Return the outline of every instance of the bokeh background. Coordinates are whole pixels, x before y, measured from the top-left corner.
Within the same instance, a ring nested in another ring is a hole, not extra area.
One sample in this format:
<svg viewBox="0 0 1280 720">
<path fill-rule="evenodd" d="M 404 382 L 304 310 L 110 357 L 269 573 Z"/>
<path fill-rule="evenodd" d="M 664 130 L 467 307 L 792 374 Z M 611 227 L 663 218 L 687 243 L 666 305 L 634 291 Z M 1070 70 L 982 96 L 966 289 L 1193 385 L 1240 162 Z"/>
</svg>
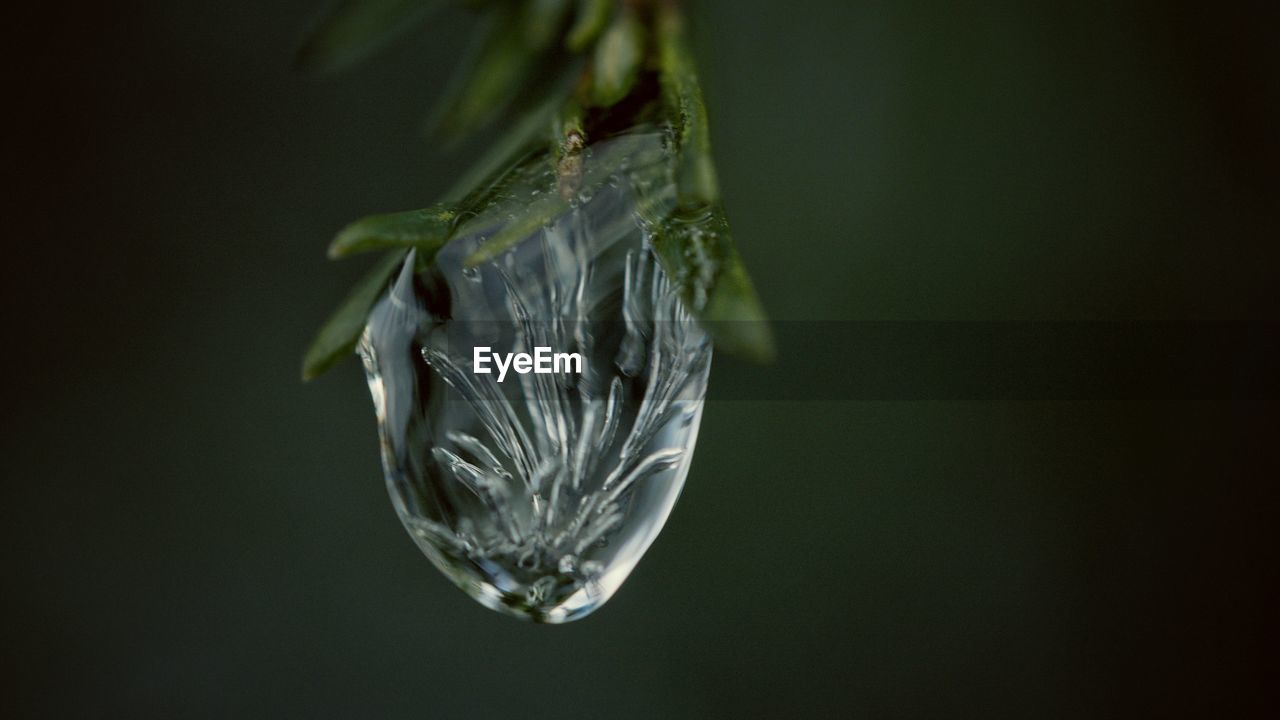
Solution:
<svg viewBox="0 0 1280 720">
<path fill-rule="evenodd" d="M 421 134 L 422 122 L 463 45 L 472 18 L 461 9 L 437 13 L 429 31 L 341 78 L 315 82 L 292 73 L 289 57 L 318 9 L 313 0 L 124 3 L 20 11 L 9 28 L 9 166 L 3 467 L 3 662 L 13 716 L 636 717 L 1249 715 L 1274 705 L 1275 654 L 1262 640 L 1275 612 L 1274 389 L 1266 343 L 1207 348 L 1221 363 L 1201 370 L 1231 380 L 1188 394 L 1175 373 L 1135 394 L 1105 383 L 1066 393 L 1005 393 L 912 391 L 910 375 L 888 392 L 778 391 L 812 360 L 830 377 L 860 372 L 820 332 L 868 321 L 1127 323 L 1183 328 L 1194 343 L 1197 323 L 1231 323 L 1256 340 L 1274 327 L 1278 187 L 1276 17 L 1270 5 L 1083 0 L 1071 3 L 787 2 L 711 0 L 692 3 L 724 193 L 741 249 L 784 338 L 810 338 L 800 354 L 782 346 L 785 373 L 718 358 L 694 469 L 669 525 L 619 594 L 596 615 L 564 627 L 529 626 L 482 609 L 440 577 L 404 534 L 385 496 L 367 390 L 354 362 L 305 387 L 298 379 L 301 350 L 363 266 L 325 261 L 327 238 L 358 215 L 427 205 L 483 141 L 448 155 Z M 1066 354 L 1041 377 L 1107 376 Z"/>
</svg>

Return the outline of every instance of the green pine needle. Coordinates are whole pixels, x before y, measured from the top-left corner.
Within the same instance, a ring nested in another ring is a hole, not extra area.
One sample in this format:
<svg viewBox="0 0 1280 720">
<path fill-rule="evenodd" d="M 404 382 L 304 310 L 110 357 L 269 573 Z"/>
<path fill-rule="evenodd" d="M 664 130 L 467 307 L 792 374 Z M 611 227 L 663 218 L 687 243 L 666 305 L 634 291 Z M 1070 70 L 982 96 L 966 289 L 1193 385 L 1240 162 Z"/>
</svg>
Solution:
<svg viewBox="0 0 1280 720">
<path fill-rule="evenodd" d="M 471 0 L 465 4 L 485 15 L 469 60 L 463 63 L 438 109 L 434 123 L 445 138 L 458 139 L 510 112 L 511 124 L 444 195 L 444 202 L 425 209 L 366 217 L 344 228 L 328 248 L 333 259 L 378 249 L 395 249 L 360 281 L 321 330 L 305 356 L 303 377 L 314 378 L 352 351 L 376 301 L 408 248 L 417 248 L 420 265 L 426 266 L 462 223 L 490 211 L 517 214 L 464 261 L 469 266 L 491 259 L 563 214 L 577 186 L 610 169 L 588 160 L 582 149 L 603 126 L 624 130 L 626 123 L 660 122 L 670 128 L 674 153 L 663 167 L 664 183 L 674 183 L 675 212 L 644 218 L 654 237 L 655 252 L 691 312 L 705 325 L 718 348 L 766 363 L 776 352 L 768 322 L 731 236 L 723 208 L 709 138 L 707 113 L 679 4 L 673 0 L 575 0 L 537 0 Z M 422 22 L 438 3 L 434 0 L 342 0 L 327 14 L 298 53 L 298 65 L 309 72 L 324 73 L 347 68 Z M 535 200 L 511 208 L 503 190 L 545 171 L 551 186 Z"/>
<path fill-rule="evenodd" d="M 592 103 L 598 107 L 610 107 L 625 98 L 634 86 L 643 58 L 645 35 L 644 27 L 632 11 L 624 11 L 618 15 L 596 45 L 592 65 Z"/>
<path fill-rule="evenodd" d="M 474 267 L 499 255 L 528 237 L 539 229 L 549 224 L 569 208 L 568 202 L 554 192 L 545 194 L 525 207 L 519 218 L 507 224 L 464 260 L 464 267 Z"/>
<path fill-rule="evenodd" d="M 418 248 L 421 255 L 431 256 L 448 239 L 458 214 L 451 204 L 438 204 L 426 209 L 370 216 L 346 226 L 335 238 L 328 249 L 329 258 L 340 259 L 357 253 L 390 248 Z"/>
<path fill-rule="evenodd" d="M 360 280 L 321 328 L 305 355 L 302 367 L 302 380 L 307 381 L 319 376 L 352 353 L 365 326 L 370 312 L 386 287 L 393 273 L 404 262 L 405 252 L 394 252 L 387 255 Z"/>
<path fill-rule="evenodd" d="M 677 179 L 681 205 L 693 207 L 713 204 L 719 200 L 718 181 L 711 152 L 706 110 L 694 63 L 685 34 L 684 19 L 669 7 L 660 12 L 657 24 L 657 40 L 660 77 L 664 99 L 680 146 L 681 158 Z"/>
<path fill-rule="evenodd" d="M 531 47 L 541 50 L 552 44 L 557 38 L 558 32 L 562 29 L 569 7 L 569 0 L 529 0 L 524 26 L 526 40 Z"/>
<path fill-rule="evenodd" d="M 578 0 L 575 21 L 566 35 L 565 45 L 567 49 L 573 52 L 581 52 L 587 49 L 596 39 L 608 24 L 614 5 L 613 0 Z"/>
<path fill-rule="evenodd" d="M 488 27 L 472 61 L 463 63 L 451 84 L 451 88 L 432 123 L 439 134 L 450 140 L 456 140 L 491 123 L 522 89 L 534 69 L 538 48 L 532 44 L 524 28 L 525 13 L 520 7 L 504 5 L 490 15 Z"/>
</svg>

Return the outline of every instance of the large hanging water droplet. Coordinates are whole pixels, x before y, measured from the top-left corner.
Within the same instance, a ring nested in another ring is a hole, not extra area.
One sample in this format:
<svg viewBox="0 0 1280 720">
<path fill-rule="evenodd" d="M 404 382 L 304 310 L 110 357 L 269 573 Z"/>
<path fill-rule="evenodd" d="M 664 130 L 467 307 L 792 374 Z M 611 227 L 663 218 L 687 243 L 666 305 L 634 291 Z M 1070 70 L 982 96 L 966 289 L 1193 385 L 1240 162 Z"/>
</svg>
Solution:
<svg viewBox="0 0 1280 720">
<path fill-rule="evenodd" d="M 685 310 L 654 255 L 643 218 L 663 214 L 675 200 L 665 173 L 666 150 L 659 134 L 634 134 L 593 146 L 585 166 L 590 199 L 560 208 L 549 223 L 531 223 L 527 234 L 479 265 L 468 267 L 480 251 L 522 221 L 520 208 L 497 207 L 469 222 L 437 256 L 430 271 L 417 272 L 412 252 L 388 293 L 375 308 L 360 344 L 377 415 L 387 484 L 400 519 L 427 557 L 464 591 L 488 607 L 539 622 L 562 622 L 586 615 L 611 598 L 662 528 L 681 490 L 692 459 L 711 359 L 710 339 Z M 522 373 L 477 373 L 475 348 L 486 347 L 491 355 L 534 353 L 538 347 L 582 356 L 581 372 Z M 628 163 L 622 181 L 608 182 L 623 157 Z M 528 198 L 531 192 L 509 192 L 505 197 Z M 550 188 L 539 195 L 555 199 Z"/>
</svg>

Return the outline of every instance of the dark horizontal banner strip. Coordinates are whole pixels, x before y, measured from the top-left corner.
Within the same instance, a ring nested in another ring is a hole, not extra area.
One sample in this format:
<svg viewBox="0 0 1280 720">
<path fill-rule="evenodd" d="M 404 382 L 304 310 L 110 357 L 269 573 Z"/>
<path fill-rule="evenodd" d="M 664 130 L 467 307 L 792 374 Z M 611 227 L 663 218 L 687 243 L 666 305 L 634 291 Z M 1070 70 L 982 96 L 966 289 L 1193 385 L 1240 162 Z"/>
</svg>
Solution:
<svg viewBox="0 0 1280 720">
<path fill-rule="evenodd" d="M 1275 394 L 1280 357 L 1280 327 L 1271 323 L 1245 324 L 1103 322 L 777 322 L 773 324 L 779 350 L 777 362 L 766 366 L 752 365 L 724 355 L 716 356 L 708 398 L 715 400 L 788 400 L 792 401 L 901 400 L 1052 401 L 1179 398 L 1252 404 Z"/>
</svg>

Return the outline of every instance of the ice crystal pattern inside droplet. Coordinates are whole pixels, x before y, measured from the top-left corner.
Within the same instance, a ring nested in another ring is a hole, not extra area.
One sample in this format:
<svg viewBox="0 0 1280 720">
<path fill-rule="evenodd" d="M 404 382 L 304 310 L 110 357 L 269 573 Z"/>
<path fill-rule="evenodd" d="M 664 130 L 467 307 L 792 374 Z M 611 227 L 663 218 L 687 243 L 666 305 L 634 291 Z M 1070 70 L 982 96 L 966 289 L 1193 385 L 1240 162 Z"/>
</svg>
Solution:
<svg viewBox="0 0 1280 720">
<path fill-rule="evenodd" d="M 521 222 L 520 207 L 533 193 L 518 185 L 504 189 L 492 210 L 468 222 L 425 271 L 417 271 L 413 254 L 373 311 L 360 345 L 378 420 L 386 479 L 393 503 L 408 532 L 431 561 L 466 593 L 495 610 L 542 622 L 563 622 L 588 614 L 613 595 L 660 531 L 678 496 L 691 463 L 711 359 L 710 339 L 686 313 L 653 253 L 644 218 L 666 211 L 673 201 L 670 184 L 662 178 L 663 140 L 658 134 L 635 134 L 587 148 L 585 188 L 555 218 L 475 268 L 466 261 L 511 223 Z M 536 347 L 579 353 L 585 361 L 582 374 L 516 374 L 475 374 L 473 349 L 488 346 L 493 353 L 533 352 Z M 529 183 L 548 194 L 541 176 Z"/>
</svg>

